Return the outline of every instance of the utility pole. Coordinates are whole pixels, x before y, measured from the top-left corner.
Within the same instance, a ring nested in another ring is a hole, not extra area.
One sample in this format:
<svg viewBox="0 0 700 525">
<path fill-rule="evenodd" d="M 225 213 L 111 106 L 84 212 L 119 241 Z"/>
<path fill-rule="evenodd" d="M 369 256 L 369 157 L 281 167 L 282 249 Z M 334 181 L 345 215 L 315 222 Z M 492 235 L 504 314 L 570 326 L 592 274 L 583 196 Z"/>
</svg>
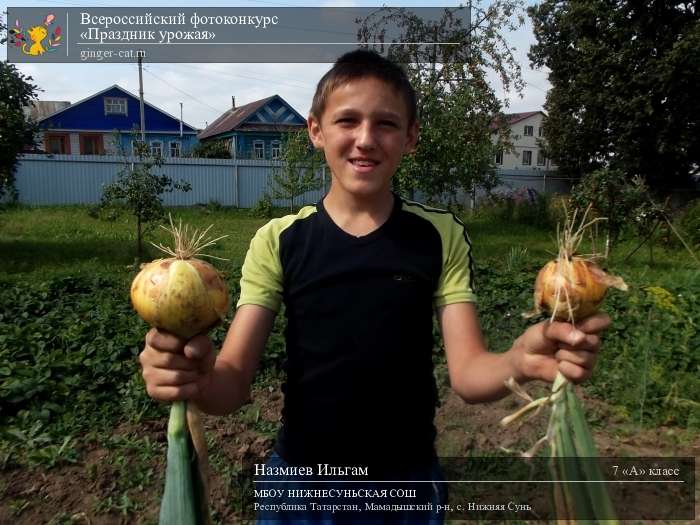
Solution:
<svg viewBox="0 0 700 525">
<path fill-rule="evenodd" d="M 139 85 L 140 107 L 140 116 L 141 138 L 142 142 L 145 143 L 145 118 L 144 107 L 143 88 L 142 65 L 142 58 L 139 53 L 138 61 L 139 75 Z"/>
</svg>

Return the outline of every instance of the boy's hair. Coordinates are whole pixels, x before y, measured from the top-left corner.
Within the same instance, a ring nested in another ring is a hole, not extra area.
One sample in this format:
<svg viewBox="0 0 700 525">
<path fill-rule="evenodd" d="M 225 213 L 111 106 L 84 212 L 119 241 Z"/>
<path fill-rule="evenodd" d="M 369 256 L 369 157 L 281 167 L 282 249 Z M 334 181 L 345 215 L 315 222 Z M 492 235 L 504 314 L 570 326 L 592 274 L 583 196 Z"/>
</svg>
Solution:
<svg viewBox="0 0 700 525">
<path fill-rule="evenodd" d="M 327 101 L 333 91 L 340 85 L 362 78 L 373 77 L 384 82 L 392 87 L 401 94 L 406 104 L 409 124 L 413 124 L 416 119 L 416 94 L 403 69 L 397 64 L 373 51 L 362 49 L 343 54 L 335 63 L 333 67 L 322 77 L 317 86 L 310 111 L 311 115 L 319 121 L 326 108 Z"/>
</svg>

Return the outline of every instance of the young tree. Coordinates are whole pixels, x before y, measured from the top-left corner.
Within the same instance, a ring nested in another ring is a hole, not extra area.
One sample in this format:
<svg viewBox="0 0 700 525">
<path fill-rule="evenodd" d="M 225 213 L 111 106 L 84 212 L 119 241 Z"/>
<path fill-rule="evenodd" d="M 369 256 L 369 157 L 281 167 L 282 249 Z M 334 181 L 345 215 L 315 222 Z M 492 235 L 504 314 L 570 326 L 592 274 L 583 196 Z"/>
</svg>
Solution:
<svg viewBox="0 0 700 525">
<path fill-rule="evenodd" d="M 26 146 L 34 145 L 34 135 L 37 129 L 36 124 L 25 117 L 24 108 L 37 98 L 37 86 L 31 83 L 32 77 L 24 75 L 13 65 L 3 60 L 0 64 L 0 198 L 9 193 L 16 200 L 17 194 L 14 184 L 14 174 L 18 156 Z M 7 41 L 6 26 L 0 21 L 0 45 Z"/>
<path fill-rule="evenodd" d="M 288 200 L 290 205 L 290 212 L 294 211 L 295 199 L 307 192 L 320 188 L 322 182 L 318 177 L 317 173 L 322 164 L 322 155 L 314 149 L 309 139 L 306 129 L 290 132 L 283 137 L 281 158 L 283 162 L 283 166 L 274 168 L 270 186 L 270 191 L 273 198 Z"/>
<path fill-rule="evenodd" d="M 561 173 L 579 177 L 602 167 L 622 170 L 628 178 L 640 175 L 653 187 L 665 188 L 687 184 L 700 168 L 700 98 L 696 95 L 700 81 L 700 17 L 695 3 L 681 1 L 653 2 L 586 0 L 546 0 L 528 9 L 533 22 L 537 43 L 531 47 L 529 56 L 533 66 L 549 68 L 552 87 L 547 96 L 545 107 L 548 113 L 544 126 L 549 156 L 557 162 Z"/>
<path fill-rule="evenodd" d="M 524 22 L 522 1 L 496 0 L 483 10 L 476 1 L 468 24 L 464 20 L 469 13 L 465 7 L 447 8 L 438 22 L 427 21 L 403 8 L 381 8 L 363 22 L 357 38 L 383 53 L 387 31 L 396 26 L 400 34 L 387 49 L 390 58 L 405 65 L 410 80 L 416 90 L 421 131 L 420 141 L 415 154 L 405 158 L 395 179 L 396 190 L 411 195 L 417 189 L 432 199 L 439 199 L 444 196 L 455 196 L 459 191 L 470 192 L 477 186 L 489 188 L 496 184 L 495 152 L 509 147 L 507 127 L 501 113 L 501 104 L 487 80 L 487 73 L 492 72 L 498 76 L 505 91 L 521 93 L 523 86 L 520 67 L 505 39 L 505 32 L 518 28 Z M 396 45 L 396 42 L 445 42 L 436 46 Z"/>
<path fill-rule="evenodd" d="M 139 163 L 133 163 L 128 161 L 124 152 L 125 159 L 124 166 L 120 171 L 116 180 L 104 187 L 100 206 L 103 208 L 108 206 L 121 205 L 136 218 L 137 248 L 138 259 L 142 259 L 143 249 L 143 235 L 155 222 L 162 219 L 165 215 L 161 194 L 176 191 L 191 191 L 191 185 L 185 181 L 176 182 L 166 175 L 157 175 L 152 172 L 154 168 L 162 165 L 162 159 L 151 155 L 148 145 L 134 137 L 134 153 L 139 159 Z"/>
</svg>

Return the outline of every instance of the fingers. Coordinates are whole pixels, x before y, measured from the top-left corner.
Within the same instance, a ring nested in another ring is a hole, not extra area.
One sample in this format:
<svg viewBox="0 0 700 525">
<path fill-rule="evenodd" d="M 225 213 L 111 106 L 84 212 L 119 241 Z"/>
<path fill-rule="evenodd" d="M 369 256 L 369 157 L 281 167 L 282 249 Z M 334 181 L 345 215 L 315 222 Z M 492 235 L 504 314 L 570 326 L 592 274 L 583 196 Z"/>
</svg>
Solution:
<svg viewBox="0 0 700 525">
<path fill-rule="evenodd" d="M 182 353 L 187 341 L 175 335 L 168 332 L 153 328 L 146 334 L 146 345 L 156 349 L 161 352 L 167 352 L 179 354 Z"/>
<path fill-rule="evenodd" d="M 147 333 L 145 347 L 139 356 L 143 376 L 149 396 L 156 400 L 169 402 L 177 400 L 185 400 L 190 399 L 197 395 L 209 384 L 211 372 L 216 358 L 211 341 L 207 336 L 196 336 L 188 341 L 166 332 L 153 329 Z"/>
<path fill-rule="evenodd" d="M 588 334 L 597 334 L 607 329 L 611 323 L 610 317 L 606 314 L 596 314 L 585 319 L 576 324 L 577 329 Z"/>
<path fill-rule="evenodd" d="M 565 322 L 553 322 L 544 324 L 544 336 L 547 338 L 556 342 L 558 347 L 564 345 L 568 345 L 572 347 L 596 351 L 600 345 L 600 339 L 598 334 L 607 328 L 610 324 L 610 318 L 606 315 L 603 314 L 590 317 L 575 326 Z"/>
</svg>

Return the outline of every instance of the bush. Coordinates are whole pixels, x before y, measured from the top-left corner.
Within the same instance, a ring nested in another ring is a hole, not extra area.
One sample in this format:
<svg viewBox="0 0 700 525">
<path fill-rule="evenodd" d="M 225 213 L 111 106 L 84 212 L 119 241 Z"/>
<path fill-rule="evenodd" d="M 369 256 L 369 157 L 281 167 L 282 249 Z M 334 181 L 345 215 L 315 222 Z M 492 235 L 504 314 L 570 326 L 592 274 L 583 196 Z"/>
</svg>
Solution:
<svg viewBox="0 0 700 525">
<path fill-rule="evenodd" d="M 499 191 L 491 194 L 484 204 L 488 212 L 492 213 L 498 219 L 505 222 L 525 224 L 548 228 L 555 222 L 550 214 L 550 208 L 551 196 L 539 193 L 535 189 L 522 187 L 516 190 Z"/>
<path fill-rule="evenodd" d="M 231 158 L 231 154 L 226 144 L 222 141 L 211 141 L 209 142 L 200 142 L 190 151 L 190 157 L 197 158 L 208 158 L 229 159 Z"/>
<path fill-rule="evenodd" d="M 273 217 L 274 209 L 272 199 L 270 195 L 266 193 L 263 196 L 250 211 L 251 215 L 258 218 L 264 218 L 268 219 Z"/>
</svg>

